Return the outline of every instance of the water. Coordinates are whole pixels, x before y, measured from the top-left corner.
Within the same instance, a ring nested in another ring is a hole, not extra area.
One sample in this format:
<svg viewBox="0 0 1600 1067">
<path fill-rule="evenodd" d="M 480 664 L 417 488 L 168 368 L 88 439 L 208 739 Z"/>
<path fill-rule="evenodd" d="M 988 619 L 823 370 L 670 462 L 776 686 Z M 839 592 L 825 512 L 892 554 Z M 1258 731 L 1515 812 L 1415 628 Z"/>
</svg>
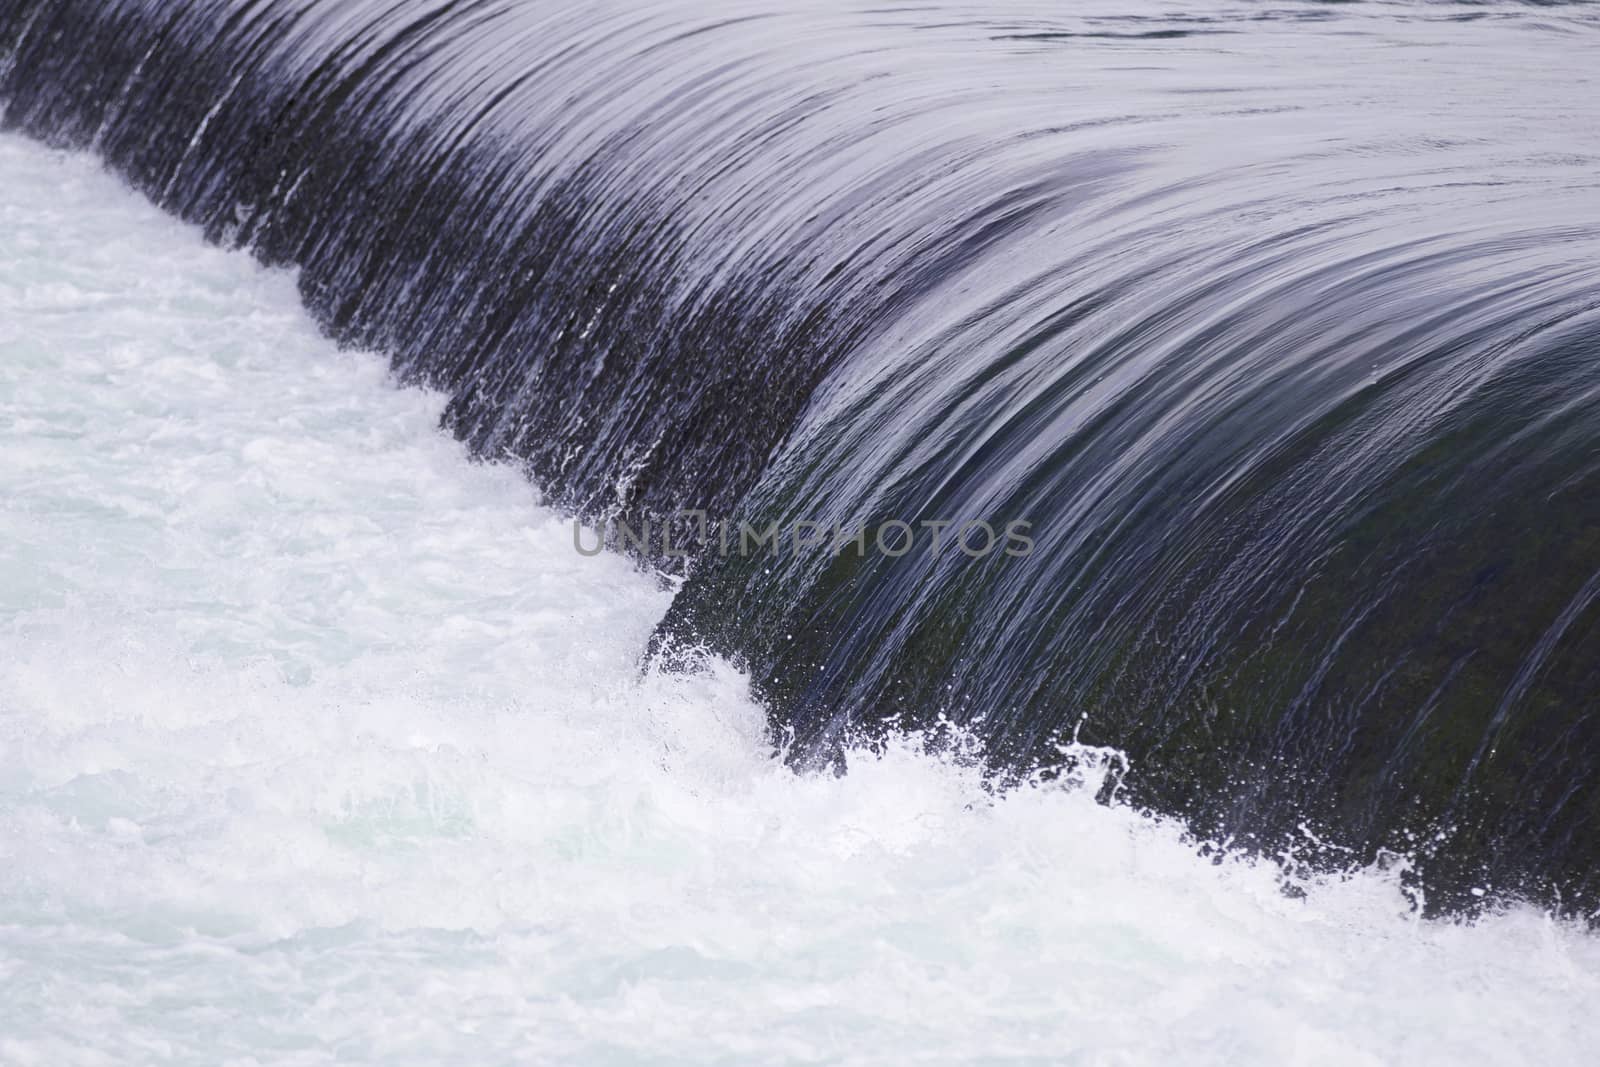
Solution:
<svg viewBox="0 0 1600 1067">
<path fill-rule="evenodd" d="M 1432 910 L 1454 914 L 1519 896 L 1581 916 L 1600 909 L 1600 419 L 1600 125 L 1593 121 L 1600 12 L 1592 3 L 1162 0 L 714 0 L 8 0 L 0 5 L 0 103 L 5 123 L 50 143 L 92 150 L 159 206 L 271 264 L 298 266 L 301 301 L 341 343 L 382 352 L 401 379 L 440 389 L 448 425 L 477 455 L 525 462 L 552 502 L 592 517 L 703 508 L 719 518 L 857 524 L 1031 520 L 1039 550 L 1028 559 L 792 553 L 775 560 L 701 559 L 659 629 L 740 662 L 798 762 L 835 762 L 851 734 L 931 729 L 945 716 L 980 737 L 998 772 L 1027 771 L 1070 735 L 1129 755 L 1128 797 L 1266 853 L 1304 845 L 1301 824 L 1371 864 L 1384 849 L 1409 851 Z"/>
<path fill-rule="evenodd" d="M 637 669 L 671 592 L 615 555 L 586 558 L 516 470 L 474 462 L 436 427 L 442 396 L 394 387 L 380 358 L 336 349 L 300 310 L 293 277 L 210 247 L 82 157 L 64 157 L 8 135 L 0 152 L 0 1064 L 637 1063 L 1584 1064 L 1599 1040 L 1600 943 L 1525 907 L 1464 926 L 1419 920 L 1393 869 L 1303 884 L 1304 897 L 1283 894 L 1277 866 L 1204 860 L 1177 828 L 1058 784 L 991 796 L 968 765 L 922 754 L 910 739 L 853 759 L 848 776 L 798 776 L 770 757 L 764 718 L 731 668 L 668 677 Z"/>
</svg>

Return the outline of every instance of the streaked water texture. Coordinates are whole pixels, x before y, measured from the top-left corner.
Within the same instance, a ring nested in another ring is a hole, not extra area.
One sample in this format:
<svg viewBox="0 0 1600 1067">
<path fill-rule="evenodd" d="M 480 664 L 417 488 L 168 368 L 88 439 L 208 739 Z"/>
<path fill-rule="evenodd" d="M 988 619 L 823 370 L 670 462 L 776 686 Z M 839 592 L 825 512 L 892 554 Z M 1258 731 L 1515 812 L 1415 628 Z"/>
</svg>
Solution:
<svg viewBox="0 0 1600 1067">
<path fill-rule="evenodd" d="M 593 518 L 704 508 L 716 516 L 834 523 L 1027 518 L 1038 535 L 1030 560 L 796 554 L 773 563 L 703 559 L 660 632 L 743 663 L 798 765 L 839 765 L 849 737 L 961 725 L 1001 776 L 1055 761 L 1067 737 L 1129 753 L 1128 796 L 1267 854 L 1300 842 L 1302 823 L 1369 864 L 1385 849 L 1410 852 L 1431 906 L 1453 911 L 1520 894 L 1581 915 L 1600 907 L 1600 419 L 1600 126 L 1595 113 L 1600 16 L 1586 3 L 1117 3 L 639 0 L 595 5 L 511 0 L 11 0 L 0 6 L 0 93 L 9 123 L 53 143 L 96 150 L 156 203 L 272 264 L 299 264 L 301 297 L 339 341 L 384 352 L 402 377 L 446 392 L 445 422 L 479 455 L 520 459 L 553 503 Z"/>
<path fill-rule="evenodd" d="M 618 556 L 583 558 L 516 469 L 477 464 L 435 427 L 444 396 L 393 387 L 379 358 L 335 350 L 298 308 L 293 277 L 209 248 L 82 158 L 64 159 L 11 137 L 0 139 L 0 1063 L 20 1065 L 664 1063 L 1494 1064 L 1588 1064 L 1599 1036 L 1600 945 L 1526 907 L 1466 927 L 1418 920 L 1394 873 L 1374 870 L 1284 896 L 1277 866 L 1209 862 L 1178 830 L 1059 783 L 993 796 L 972 766 L 921 754 L 912 739 L 854 758 L 847 777 L 797 775 L 769 755 L 763 714 L 732 669 L 665 677 L 636 667 L 669 594 Z"/>
</svg>

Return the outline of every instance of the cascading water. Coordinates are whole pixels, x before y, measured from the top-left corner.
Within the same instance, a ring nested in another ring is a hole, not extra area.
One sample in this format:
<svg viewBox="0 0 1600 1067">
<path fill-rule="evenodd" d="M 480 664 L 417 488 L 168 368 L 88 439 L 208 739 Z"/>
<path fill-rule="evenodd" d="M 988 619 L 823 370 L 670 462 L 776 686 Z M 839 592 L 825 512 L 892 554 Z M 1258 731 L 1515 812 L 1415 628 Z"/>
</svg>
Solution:
<svg viewBox="0 0 1600 1067">
<path fill-rule="evenodd" d="M 1467 925 L 1419 920 L 1400 858 L 1335 879 L 1302 870 L 1312 837 L 1276 863 L 1202 857 L 1182 827 L 1093 799 L 1120 766 L 1115 754 L 1076 749 L 1076 774 L 995 793 L 970 761 L 930 757 L 914 735 L 851 752 L 848 776 L 798 774 L 771 758 L 763 713 L 736 672 L 640 673 L 636 660 L 670 595 L 618 556 L 573 553 L 570 528 L 505 465 L 473 464 L 436 427 L 443 396 L 387 388 L 380 359 L 334 350 L 298 308 L 292 277 L 206 247 L 94 166 L 0 135 L 0 1063 L 11 1064 L 344 1064 L 1081 1062 L 1095 1064 L 1587 1064 L 1595 1047 L 1600 941 L 1523 904 Z"/>
<path fill-rule="evenodd" d="M 1600 17 L 1582 5 L 1347 3 L 1112 5 L 635 0 L 579 6 L 519 0 L 0 0 L 0 113 L 10 129 L 99 156 L 148 198 L 236 253 L 209 249 L 82 159 L 0 136 L 0 1063 L 918 1062 L 1580 1064 L 1593 1057 L 1599 737 L 1593 715 L 1600 663 L 1600 132 L 1592 104 Z M 711 517 L 690 566 L 664 580 L 580 548 L 561 513 L 623 529 L 689 509 Z M 961 552 L 962 524 L 1026 522 L 1027 552 Z M 806 522 L 818 543 L 725 552 L 728 533 Z M 851 549 L 853 531 L 909 528 L 911 550 Z M 473 465 L 433 429 L 441 419 L 481 459 Z"/>
<path fill-rule="evenodd" d="M 1583 914 L 1596 907 L 1600 802 L 1600 419 L 1600 131 L 1592 104 L 1600 19 L 1585 5 L 1218 4 L 1179 13 L 1154 5 L 697 1 L 572 5 L 489 0 L 7 0 L 0 4 L 0 94 L 7 124 L 59 146 L 92 148 L 159 205 L 271 265 L 298 265 L 302 299 L 337 340 L 388 354 L 401 377 L 448 393 L 444 422 L 479 455 L 520 460 L 553 503 L 591 519 L 659 517 L 694 508 L 728 524 L 808 521 L 843 531 L 895 522 L 1027 521 L 1031 555 L 787 549 L 743 558 L 707 544 L 657 636 L 664 646 L 701 645 L 745 665 L 797 764 L 838 763 L 852 743 L 953 723 L 1001 777 L 1051 766 L 1068 739 L 1127 753 L 1126 798 L 1270 854 L 1310 827 L 1364 863 L 1387 850 L 1410 854 L 1432 907 L 1456 910 L 1515 895 Z"/>
</svg>

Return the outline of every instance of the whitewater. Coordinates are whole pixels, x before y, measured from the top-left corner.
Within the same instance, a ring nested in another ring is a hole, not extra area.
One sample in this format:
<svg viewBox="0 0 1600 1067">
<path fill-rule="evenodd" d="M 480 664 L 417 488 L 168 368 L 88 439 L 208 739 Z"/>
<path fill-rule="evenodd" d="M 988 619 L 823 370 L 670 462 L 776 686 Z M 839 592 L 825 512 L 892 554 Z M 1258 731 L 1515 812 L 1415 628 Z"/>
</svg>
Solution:
<svg viewBox="0 0 1600 1067">
<path fill-rule="evenodd" d="M 474 462 L 438 426 L 442 397 L 394 385 L 383 359 L 334 346 L 300 308 L 293 275 L 215 248 L 123 187 L 96 163 L 7 136 L 0 140 L 0 1064 L 994 1063 L 1151 1064 L 1582 1064 L 1600 1043 L 1600 944 L 1530 908 L 1506 909 L 1470 925 L 1420 920 L 1397 861 L 1342 877 L 1288 877 L 1278 864 L 1216 858 L 1175 824 L 1093 799 L 1095 783 L 1036 782 L 995 796 L 968 760 L 930 754 L 913 738 L 852 759 L 848 775 L 798 775 L 774 758 L 763 715 L 736 669 L 712 659 L 697 673 L 662 673 L 641 662 L 651 631 L 671 603 L 671 584 L 616 555 L 587 558 L 515 465 Z"/>
</svg>

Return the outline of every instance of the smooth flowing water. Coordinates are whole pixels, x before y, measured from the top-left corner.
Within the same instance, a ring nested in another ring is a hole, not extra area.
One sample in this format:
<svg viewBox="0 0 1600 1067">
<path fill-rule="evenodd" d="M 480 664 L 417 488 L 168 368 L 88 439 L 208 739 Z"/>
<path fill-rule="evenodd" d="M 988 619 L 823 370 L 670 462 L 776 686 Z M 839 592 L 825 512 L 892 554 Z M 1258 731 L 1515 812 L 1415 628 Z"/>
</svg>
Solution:
<svg viewBox="0 0 1600 1067">
<path fill-rule="evenodd" d="M 1092 752 L 1082 787 L 1059 781 L 990 794 L 971 765 L 923 753 L 913 737 L 853 757 L 846 777 L 797 775 L 771 756 L 762 713 L 733 669 L 664 676 L 638 666 L 671 592 L 618 556 L 585 557 L 516 469 L 477 463 L 436 427 L 442 396 L 394 387 L 383 359 L 335 348 L 300 308 L 293 277 L 208 246 L 84 158 L 0 139 L 0 1064 L 646 1063 L 1587 1064 L 1599 1042 L 1600 944 L 1525 907 L 1466 926 L 1419 920 L 1393 864 L 1338 880 L 1303 878 L 1288 895 L 1279 865 L 1204 858 L 1177 825 L 1095 802 Z"/>
<path fill-rule="evenodd" d="M 1600 912 L 1600 130 L 1600 7 L 1564 2 L 1005 0 L 0 0 L 0 126 L 97 155 L 149 200 L 268 265 L 297 268 L 300 301 L 339 344 L 383 354 L 401 381 L 439 389 L 444 423 L 477 456 L 523 463 L 552 504 L 592 520 L 669 521 L 684 508 L 722 522 L 920 530 L 915 551 L 718 553 L 704 546 L 652 640 L 707 648 L 740 665 L 796 766 L 840 768 L 863 738 L 959 726 L 1002 778 L 1058 763 L 1069 739 L 1127 754 L 1126 798 L 1265 855 L 1303 847 L 1309 826 L 1325 870 L 1408 852 L 1432 914 L 1465 914 L 1519 898 L 1580 918 Z M 928 526 L 1030 523 L 1037 550 L 1025 559 L 934 550 Z"/>
</svg>

